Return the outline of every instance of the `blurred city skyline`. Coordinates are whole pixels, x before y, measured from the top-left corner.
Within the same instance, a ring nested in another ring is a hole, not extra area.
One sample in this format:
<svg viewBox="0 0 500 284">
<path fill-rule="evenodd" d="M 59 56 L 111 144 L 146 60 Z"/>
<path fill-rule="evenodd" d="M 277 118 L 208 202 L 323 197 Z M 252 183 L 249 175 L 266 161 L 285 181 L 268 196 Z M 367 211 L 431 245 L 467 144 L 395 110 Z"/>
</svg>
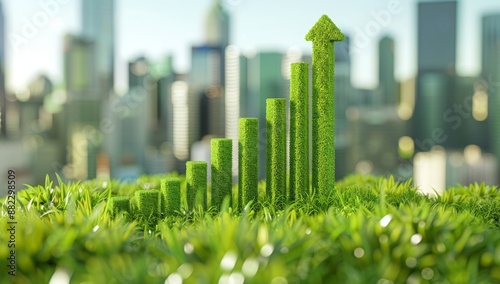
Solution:
<svg viewBox="0 0 500 284">
<path fill-rule="evenodd" d="M 47 175 L 59 174 L 64 180 L 107 179 L 134 180 L 142 174 L 162 174 L 173 171 L 184 174 L 186 161 L 205 161 L 210 164 L 210 139 L 220 137 L 233 139 L 233 178 L 237 180 L 239 118 L 253 117 L 259 120 L 258 155 L 259 179 L 266 179 L 266 103 L 269 98 L 290 98 L 290 64 L 294 62 L 311 62 L 312 45 L 303 38 L 322 14 L 328 15 L 346 35 L 345 41 L 335 43 L 335 130 L 335 177 L 339 179 L 353 173 L 384 175 L 394 175 L 397 180 L 414 179 L 414 184 L 427 192 L 441 191 L 451 184 L 477 182 L 498 184 L 500 152 L 500 4 L 485 0 L 479 4 L 469 0 L 413 1 L 391 0 L 368 4 L 354 1 L 348 3 L 290 2 L 279 1 L 268 3 L 239 0 L 208 0 L 201 2 L 161 3 L 150 0 L 139 2 L 111 0 L 43 0 L 30 6 L 4 0 L 0 17 L 0 36 L 7 50 L 0 49 L 0 141 L 1 169 L 16 168 L 23 183 L 41 183 Z M 4 74 L 8 80 L 5 92 Z"/>
<path fill-rule="evenodd" d="M 334 20 L 344 33 L 351 37 L 352 63 L 352 81 L 354 86 L 361 88 L 374 88 L 377 84 L 377 47 L 380 37 L 387 35 L 395 39 L 395 75 L 397 80 L 404 80 L 416 76 L 416 14 L 417 0 L 406 1 L 394 0 L 368 2 L 359 0 L 344 2 L 331 0 L 328 4 L 318 0 L 305 2 L 296 0 L 290 1 L 280 0 L 269 2 L 262 0 L 224 0 L 223 3 L 231 17 L 230 42 L 244 51 L 278 51 L 283 52 L 292 47 L 299 47 L 305 54 L 310 53 L 310 44 L 302 38 L 321 14 L 327 14 Z M 168 54 L 172 55 L 174 67 L 180 73 L 189 72 L 191 46 L 204 42 L 204 20 L 212 0 L 165 1 L 146 0 L 142 1 L 116 1 L 115 6 L 115 88 L 120 95 L 127 91 L 127 79 L 126 66 L 131 59 L 143 55 L 150 59 L 159 60 Z M 64 34 L 78 34 L 81 30 L 81 2 L 76 0 L 62 0 L 24 1 L 2 0 L 6 24 L 6 87 L 9 92 L 22 92 L 38 74 L 46 74 L 56 84 L 61 83 L 63 62 L 62 53 Z M 472 0 L 458 1 L 458 27 L 457 74 L 464 76 L 474 76 L 480 73 L 480 43 L 481 17 L 485 14 L 500 12 L 500 3 L 495 0 L 476 1 Z M 37 13 L 45 11 L 42 4 L 54 1 L 58 8 L 50 15 L 48 24 L 37 25 L 31 39 L 22 34 L 28 22 L 34 24 Z M 386 17 L 389 7 L 395 7 L 398 12 Z M 15 38 L 19 36 L 25 39 L 16 43 Z"/>
</svg>

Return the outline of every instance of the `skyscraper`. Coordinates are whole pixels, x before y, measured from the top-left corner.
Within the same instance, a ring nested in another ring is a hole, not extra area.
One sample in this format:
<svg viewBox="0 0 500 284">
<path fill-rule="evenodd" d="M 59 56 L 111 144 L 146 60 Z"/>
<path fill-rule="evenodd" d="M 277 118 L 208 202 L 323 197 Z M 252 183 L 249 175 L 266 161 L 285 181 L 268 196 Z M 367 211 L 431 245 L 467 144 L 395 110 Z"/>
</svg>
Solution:
<svg viewBox="0 0 500 284">
<path fill-rule="evenodd" d="M 150 142 L 151 132 L 155 123 L 154 119 L 156 115 L 155 99 L 156 87 L 150 74 L 150 64 L 143 56 L 129 62 L 129 91 L 122 99 L 122 103 L 129 111 L 123 117 L 121 124 L 121 137 L 120 146 L 122 150 L 122 163 L 132 162 L 139 167 L 141 174 L 145 172 L 147 162 L 145 158 L 145 151 Z M 124 160 L 130 159 L 129 162 Z"/>
<path fill-rule="evenodd" d="M 189 77 L 190 88 L 200 93 L 206 90 L 206 88 L 213 86 L 224 86 L 225 77 L 224 76 L 224 48 L 220 46 L 201 45 L 199 46 L 193 46 L 191 50 L 191 69 Z"/>
<path fill-rule="evenodd" d="M 212 46 L 206 45 L 192 47 L 191 68 L 188 81 L 189 85 L 189 101 L 190 112 L 189 139 L 191 144 L 199 140 L 205 135 L 215 135 L 220 137 L 224 136 L 224 90 L 223 88 L 225 79 L 224 52 L 224 47 L 216 45 Z"/>
<path fill-rule="evenodd" d="M 398 99 L 398 88 L 397 83 L 395 79 L 395 51 L 394 40 L 390 37 L 387 36 L 382 38 L 379 42 L 379 90 L 382 94 L 382 100 L 383 104 L 392 106 L 396 106 Z"/>
<path fill-rule="evenodd" d="M 103 98 L 107 98 L 114 85 L 114 39 L 115 33 L 114 28 L 114 11 L 115 5 L 114 0 L 82 0 L 82 34 L 86 39 L 90 40 L 94 43 L 95 61 L 95 72 L 97 75 L 97 85 Z"/>
<path fill-rule="evenodd" d="M 158 132 L 161 133 L 163 141 L 169 143 L 169 147 L 171 148 L 173 140 L 173 115 L 172 92 L 171 93 L 172 85 L 175 80 L 176 75 L 173 69 L 173 59 L 171 55 L 167 55 L 161 62 L 157 62 L 156 65 L 157 90 L 158 108 L 157 110 L 159 127 L 160 128 Z"/>
<path fill-rule="evenodd" d="M 7 99 L 6 101 L 5 78 L 5 33 L 3 5 L 0 1 L 0 137 L 6 137 L 7 133 L 6 132 L 6 105 Z"/>
<path fill-rule="evenodd" d="M 174 108 L 172 98 L 172 86 L 177 76 L 173 69 L 173 58 L 171 55 L 167 55 L 164 59 L 153 65 L 154 75 L 157 81 L 157 111 L 158 129 L 152 132 L 152 142 L 158 148 L 161 155 L 156 155 L 156 159 L 160 158 L 164 160 L 166 164 L 164 172 L 169 172 L 176 170 L 175 165 L 175 158 L 173 154 L 173 132 L 174 128 L 173 121 Z"/>
<path fill-rule="evenodd" d="M 226 82 L 225 99 L 225 133 L 227 138 L 237 139 L 238 135 L 238 121 L 240 117 L 240 102 L 241 92 L 240 88 L 241 84 L 240 75 L 240 50 L 235 46 L 228 46 L 225 51 L 226 60 L 225 69 Z"/>
<path fill-rule="evenodd" d="M 98 142 L 89 135 L 99 128 L 101 113 L 101 99 L 98 91 L 95 86 L 96 78 L 94 70 L 94 46 L 93 42 L 79 36 L 67 35 L 64 40 L 64 79 L 66 87 L 66 93 L 67 99 L 64 108 L 64 133 L 63 141 L 68 159 L 67 161 L 73 171 L 69 178 L 82 179 L 95 178 L 95 148 L 100 146 Z"/>
<path fill-rule="evenodd" d="M 205 21 L 205 43 L 209 45 L 220 46 L 224 48 L 229 45 L 230 41 L 230 18 L 228 13 L 224 7 L 223 8 L 222 0 L 214 0 L 210 9 L 206 16 Z"/>
<path fill-rule="evenodd" d="M 456 61 L 457 29 L 457 0 L 441 0 L 439 1 L 420 1 L 418 4 L 418 61 L 418 71 L 448 71 L 454 73 L 455 69 Z"/>
<path fill-rule="evenodd" d="M 449 136 L 451 147 L 455 148 L 462 149 L 472 144 L 480 147 L 481 149 L 486 150 L 488 145 L 488 141 L 490 137 L 490 131 L 488 131 L 488 126 L 490 115 L 488 108 L 488 96 L 486 92 L 486 83 L 481 79 L 474 77 L 460 77 L 456 76 L 454 93 L 456 98 L 457 104 L 463 105 L 465 116 L 458 112 L 452 114 L 448 111 L 446 118 L 452 125 L 456 129 L 454 133 L 450 131 Z"/>
<path fill-rule="evenodd" d="M 265 113 L 266 109 L 266 98 L 287 98 L 285 83 L 286 82 L 283 76 L 282 67 L 283 54 L 278 52 L 261 52 L 248 59 L 248 91 L 245 103 L 246 107 L 246 116 L 259 118 L 259 179 L 264 178 L 266 169 L 265 165 L 266 159 L 266 139 L 265 135 L 266 123 L 266 117 Z"/>
<path fill-rule="evenodd" d="M 225 61 L 226 55 L 225 51 L 230 41 L 230 17 L 221 0 L 214 0 L 205 18 L 204 29 L 205 41 L 203 45 L 192 47 L 192 65 L 189 77 L 189 100 L 194 109 L 191 115 L 190 137 L 195 138 L 190 144 L 206 135 L 214 135 L 220 137 L 225 136 L 225 113 L 224 109 L 225 101 L 225 73 L 226 66 Z M 198 137 L 194 135 L 193 131 L 198 131 Z M 199 125 L 195 125 L 197 120 Z"/>
<path fill-rule="evenodd" d="M 193 123 L 191 122 L 193 110 L 190 108 L 189 87 L 183 75 L 172 84 L 172 90 L 173 118 L 173 149 L 174 155 L 180 162 L 178 166 L 182 167 L 189 158 L 190 140 L 190 133 Z M 180 173 L 186 170 L 179 169 Z"/>
<path fill-rule="evenodd" d="M 456 59 L 457 29 L 457 1 L 422 1 L 418 3 L 418 33 L 417 73 L 415 114 L 412 119 L 413 137 L 417 146 L 415 151 L 428 151 L 433 145 L 441 145 L 446 146 L 447 140 L 439 139 L 444 135 L 440 133 L 448 133 L 450 129 L 442 117 L 450 103 L 452 104 L 455 98 L 453 93 Z"/>
<path fill-rule="evenodd" d="M 334 43 L 335 47 L 335 71 L 334 78 L 335 82 L 334 86 L 335 90 L 335 96 L 334 100 L 335 110 L 335 151 L 336 149 L 335 160 L 336 169 L 335 171 L 336 179 L 339 179 L 348 174 L 347 161 L 348 148 L 352 146 L 349 142 L 349 128 L 346 114 L 348 107 L 352 104 L 354 92 L 351 82 L 351 70 L 350 47 L 350 37 L 345 34 L 345 40 L 336 42 Z"/>
<path fill-rule="evenodd" d="M 488 97 L 486 98 L 488 102 L 488 121 L 490 132 L 489 146 L 488 149 L 496 155 L 497 159 L 500 159 L 500 113 L 498 109 L 500 105 L 500 14 L 491 14 L 489 15 L 485 15 L 482 19 L 482 77 L 483 77 Z"/>
<path fill-rule="evenodd" d="M 43 125 L 46 121 L 46 111 L 44 107 L 44 102 L 52 92 L 52 84 L 46 75 L 38 75 L 28 86 L 28 91 L 29 95 L 22 101 L 18 101 L 19 121 L 20 132 L 23 138 L 29 135 L 36 134 L 40 135 L 46 129 Z"/>
<path fill-rule="evenodd" d="M 233 145 L 232 149 L 233 153 L 233 176 L 238 176 L 238 131 L 239 119 L 241 116 L 240 108 L 241 108 L 242 89 L 241 88 L 244 84 L 242 78 L 242 64 L 241 60 L 242 56 L 238 47 L 232 45 L 225 48 L 225 55 L 226 59 L 225 66 L 225 81 L 226 85 L 225 94 L 225 137 L 233 140 Z"/>
<path fill-rule="evenodd" d="M 483 78 L 487 80 L 494 75 L 500 75 L 499 73 L 500 51 L 500 13 L 496 14 L 491 14 L 483 16 L 482 21 L 482 33 L 481 31 L 482 39 L 482 74 Z M 492 79 L 499 79 L 497 78 L 491 78 Z"/>
</svg>

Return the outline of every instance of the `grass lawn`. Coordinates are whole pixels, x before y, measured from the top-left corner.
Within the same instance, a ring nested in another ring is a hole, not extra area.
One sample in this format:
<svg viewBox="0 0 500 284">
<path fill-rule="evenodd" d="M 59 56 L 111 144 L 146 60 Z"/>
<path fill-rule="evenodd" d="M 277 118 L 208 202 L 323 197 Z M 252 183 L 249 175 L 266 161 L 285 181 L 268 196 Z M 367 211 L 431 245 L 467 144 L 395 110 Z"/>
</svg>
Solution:
<svg viewBox="0 0 500 284">
<path fill-rule="evenodd" d="M 259 182 L 259 203 L 246 205 L 241 212 L 234 212 L 229 205 L 229 199 L 225 198 L 219 211 L 212 207 L 202 213 L 201 206 L 190 213 L 181 208 L 165 215 L 163 201 L 146 215 L 137 205 L 160 193 L 162 176 L 144 176 L 134 183 L 92 181 L 66 184 L 56 180 L 18 192 L 16 218 L 16 276 L 10 276 L 5 271 L 9 254 L 7 225 L 8 219 L 6 202 L 2 199 L 0 254 L 2 270 L 0 283 L 50 283 L 108 283 L 408 283 L 500 283 L 500 194 L 497 188 L 481 185 L 461 186 L 449 189 L 441 196 L 433 198 L 421 195 L 408 183 L 398 184 L 391 178 L 352 176 L 336 182 L 336 188 L 316 196 L 299 196 L 282 210 L 278 210 L 265 202 L 265 182 Z M 135 194 L 139 190 L 154 190 L 154 194 L 146 196 Z M 185 187 L 185 177 L 180 177 L 182 187 Z M 119 196 L 114 203 L 106 201 Z M 129 207 L 123 197 L 130 198 Z"/>
</svg>

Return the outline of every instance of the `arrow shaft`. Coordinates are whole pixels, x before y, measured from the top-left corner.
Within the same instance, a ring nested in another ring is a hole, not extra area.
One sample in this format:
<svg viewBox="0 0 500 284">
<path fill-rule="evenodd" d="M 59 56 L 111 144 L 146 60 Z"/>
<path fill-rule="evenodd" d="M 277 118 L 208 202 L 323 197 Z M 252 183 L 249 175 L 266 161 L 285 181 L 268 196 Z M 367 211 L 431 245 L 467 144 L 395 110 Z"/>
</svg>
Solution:
<svg viewBox="0 0 500 284">
<path fill-rule="evenodd" d="M 312 114 L 312 128 L 313 134 L 312 161 L 313 165 L 312 178 L 312 184 L 313 190 L 324 192 L 327 190 L 333 190 L 335 179 L 334 125 L 334 46 L 333 42 L 327 41 L 313 41 L 312 67 L 313 89 L 312 98 L 313 105 Z"/>
</svg>

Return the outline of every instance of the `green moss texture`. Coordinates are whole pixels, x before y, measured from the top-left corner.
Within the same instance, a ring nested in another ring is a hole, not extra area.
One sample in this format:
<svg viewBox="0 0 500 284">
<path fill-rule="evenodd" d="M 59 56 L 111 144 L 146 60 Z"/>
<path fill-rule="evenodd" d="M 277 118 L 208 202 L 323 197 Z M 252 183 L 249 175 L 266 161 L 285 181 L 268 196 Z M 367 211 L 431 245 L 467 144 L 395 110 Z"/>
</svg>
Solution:
<svg viewBox="0 0 500 284">
<path fill-rule="evenodd" d="M 110 206 L 109 210 L 111 211 L 113 215 L 115 215 L 120 212 L 124 211 L 130 213 L 130 199 L 129 197 L 119 196 L 115 196 L 117 197 L 112 197 L 110 200 Z"/>
<path fill-rule="evenodd" d="M 176 211 L 180 210 L 181 204 L 181 182 L 180 178 L 176 177 L 168 177 L 161 180 L 161 189 L 160 189 L 162 197 L 162 210 L 167 214 L 172 214 Z"/>
<path fill-rule="evenodd" d="M 329 42 L 334 41 L 343 41 L 345 38 L 344 34 L 341 31 L 333 22 L 327 15 L 322 15 L 318 21 L 315 24 L 308 32 L 305 38 L 308 41 L 325 41 Z"/>
<path fill-rule="evenodd" d="M 289 197 L 290 201 L 295 200 L 299 192 L 309 192 L 309 92 L 308 88 L 309 84 L 309 63 L 291 63 L 290 93 L 290 170 Z"/>
<path fill-rule="evenodd" d="M 142 215 L 146 217 L 153 216 L 159 216 L 160 212 L 160 190 L 139 190 L 135 192 L 135 197 L 137 202 L 137 206 L 139 211 Z"/>
<path fill-rule="evenodd" d="M 186 194 L 188 209 L 191 210 L 201 208 L 206 210 L 207 202 L 207 163 L 203 161 L 187 161 L 186 164 L 186 187 L 187 191 Z"/>
<path fill-rule="evenodd" d="M 341 41 L 345 37 L 328 16 L 323 15 L 308 33 L 305 39 L 313 42 L 312 67 L 313 88 L 312 99 L 312 162 L 313 167 L 312 172 L 312 188 L 316 191 L 325 191 L 333 189 L 335 181 L 334 121 L 335 117 L 334 112 L 334 46 L 333 41 Z"/>
<path fill-rule="evenodd" d="M 238 163 L 238 185 L 239 207 L 245 206 L 248 202 L 253 201 L 255 205 L 258 200 L 258 126 L 258 118 L 241 118 L 239 119 Z"/>
<path fill-rule="evenodd" d="M 284 204 L 286 197 L 286 100 L 282 98 L 266 99 L 266 193 L 268 200 L 279 207 Z"/>
<path fill-rule="evenodd" d="M 214 206 L 219 209 L 225 197 L 228 196 L 232 197 L 232 139 L 220 138 L 210 140 L 211 142 L 211 206 Z"/>
</svg>

